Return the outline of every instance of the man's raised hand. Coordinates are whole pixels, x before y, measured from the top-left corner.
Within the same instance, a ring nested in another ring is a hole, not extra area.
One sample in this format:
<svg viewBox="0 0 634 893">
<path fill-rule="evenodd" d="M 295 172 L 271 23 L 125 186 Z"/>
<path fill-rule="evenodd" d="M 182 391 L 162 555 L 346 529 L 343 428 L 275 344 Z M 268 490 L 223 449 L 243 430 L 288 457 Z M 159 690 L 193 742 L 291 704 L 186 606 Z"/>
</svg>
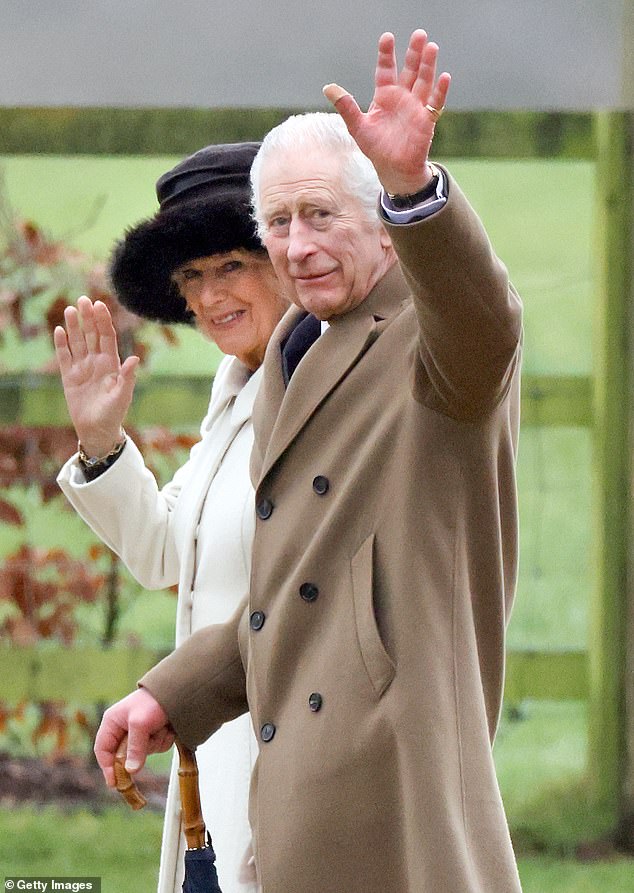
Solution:
<svg viewBox="0 0 634 893">
<path fill-rule="evenodd" d="M 429 109 L 442 110 L 445 104 L 451 78 L 445 71 L 436 78 L 438 46 L 429 40 L 425 31 L 416 29 L 411 36 L 401 71 L 397 67 L 394 36 L 388 32 L 379 38 L 374 97 L 367 112 L 363 113 L 352 96 L 336 84 L 327 85 L 323 91 L 344 120 L 349 131 L 363 153 L 372 161 L 382 185 L 389 193 L 412 194 L 422 189 L 431 178 L 431 172 L 427 163 L 436 122 L 439 116 Z"/>
</svg>

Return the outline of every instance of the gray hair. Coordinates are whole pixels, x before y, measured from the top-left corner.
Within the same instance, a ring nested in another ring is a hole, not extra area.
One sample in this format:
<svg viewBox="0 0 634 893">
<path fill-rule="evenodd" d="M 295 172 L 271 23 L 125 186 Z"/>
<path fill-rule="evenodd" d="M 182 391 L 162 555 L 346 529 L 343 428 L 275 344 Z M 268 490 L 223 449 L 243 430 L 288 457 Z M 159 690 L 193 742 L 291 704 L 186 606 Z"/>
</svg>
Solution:
<svg viewBox="0 0 634 893">
<path fill-rule="evenodd" d="M 348 193 L 359 201 L 369 221 L 378 224 L 378 202 L 381 186 L 372 163 L 361 151 L 349 133 L 343 120 L 338 113 L 315 112 L 291 116 L 271 130 L 265 137 L 251 167 L 252 207 L 260 238 L 265 234 L 266 227 L 262 218 L 259 200 L 261 171 L 269 155 L 290 150 L 295 151 L 316 147 L 343 157 L 342 164 L 342 178 Z"/>
</svg>

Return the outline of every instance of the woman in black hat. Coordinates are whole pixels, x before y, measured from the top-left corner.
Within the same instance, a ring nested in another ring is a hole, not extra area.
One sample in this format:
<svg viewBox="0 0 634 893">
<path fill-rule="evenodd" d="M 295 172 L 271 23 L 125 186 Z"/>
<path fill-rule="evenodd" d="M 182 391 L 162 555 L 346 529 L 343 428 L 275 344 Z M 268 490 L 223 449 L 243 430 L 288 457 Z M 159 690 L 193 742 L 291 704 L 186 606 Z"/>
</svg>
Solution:
<svg viewBox="0 0 634 893">
<path fill-rule="evenodd" d="M 160 178 L 156 186 L 160 206 L 156 215 L 129 230 L 114 249 L 109 270 L 120 303 L 138 315 L 164 322 L 193 324 L 227 355 L 217 371 L 200 441 L 170 483 L 160 491 L 133 442 L 121 428 L 132 397 L 137 357 L 119 361 L 115 333 L 107 306 L 83 297 L 65 311 L 66 328 L 56 327 L 54 339 L 69 411 L 79 437 L 79 449 L 60 472 L 58 483 L 75 508 L 146 589 L 160 589 L 179 583 L 176 644 L 200 627 L 227 619 L 248 591 L 254 519 L 253 492 L 249 482 L 248 463 L 253 438 L 251 412 L 260 377 L 259 370 L 270 335 L 287 306 L 267 256 L 256 235 L 249 208 L 249 171 L 258 143 L 210 146 L 189 157 Z M 247 714 L 226 725 L 197 751 L 204 818 L 213 838 L 222 893 L 256 893 L 255 879 L 245 869 L 244 855 L 250 843 L 247 800 L 251 770 L 257 747 Z M 181 891 L 183 855 L 177 779 L 173 768 L 168 795 L 158 893 Z"/>
</svg>

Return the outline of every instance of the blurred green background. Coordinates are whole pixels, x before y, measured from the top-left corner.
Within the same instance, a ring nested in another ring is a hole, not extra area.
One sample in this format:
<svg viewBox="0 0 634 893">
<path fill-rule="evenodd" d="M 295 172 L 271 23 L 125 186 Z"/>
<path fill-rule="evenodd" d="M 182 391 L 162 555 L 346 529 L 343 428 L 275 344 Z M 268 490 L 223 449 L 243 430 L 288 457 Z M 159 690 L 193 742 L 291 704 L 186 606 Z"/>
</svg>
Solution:
<svg viewBox="0 0 634 893">
<path fill-rule="evenodd" d="M 451 160 L 447 163 L 484 221 L 497 254 L 504 260 L 525 304 L 524 374 L 590 374 L 592 367 L 594 165 L 590 161 L 530 160 Z M 590 583 L 590 430 L 528 427 L 522 433 L 518 472 L 521 503 L 522 551 L 518 597 L 509 631 L 509 647 L 584 647 L 587 639 L 587 612 Z M 0 156 L 0 163 L 10 201 L 21 214 L 100 259 L 106 257 L 113 242 L 127 227 L 157 210 L 153 184 L 159 175 L 178 161 L 179 157 Z M 221 354 L 186 326 L 178 328 L 179 347 L 175 348 L 154 341 L 150 364 L 143 375 L 178 374 L 209 375 L 210 381 Z M 43 336 L 25 345 L 9 339 L 0 353 L 0 371 L 38 369 L 52 351 L 49 338 Z M 29 525 L 34 541 L 49 544 L 57 536 L 68 537 L 37 505 L 25 507 L 33 513 Z M 171 616 L 163 628 L 154 609 L 160 596 L 152 596 L 153 645 L 171 642 Z M 85 526 L 78 519 L 71 540 L 78 548 L 86 542 Z M 0 539 L 0 555 L 13 545 L 9 532 Z M 141 618 L 131 617 L 133 628 Z"/>
<path fill-rule="evenodd" d="M 452 159 L 447 163 L 482 218 L 496 251 L 506 263 L 525 304 L 525 374 L 589 375 L 592 370 L 593 267 L 595 171 L 592 161 Z M 499 778 L 515 840 L 520 850 L 522 876 L 526 893 L 634 890 L 634 862 L 621 860 L 587 866 L 571 859 L 580 841 L 599 839 L 605 828 L 605 818 L 589 811 L 584 784 L 588 714 L 584 703 L 525 702 L 503 717 L 495 752 Z M 518 467 L 522 546 L 518 594 L 508 636 L 509 648 L 582 648 L 587 645 L 589 598 L 592 584 L 591 549 L 590 429 L 528 427 L 522 432 Z M 21 156 L 0 156 L 9 201 L 20 214 L 99 258 L 105 258 L 114 239 L 132 224 L 156 211 L 153 183 L 178 157 Z M 32 873 L 103 874 L 106 891 L 150 890 L 156 874 L 161 820 L 159 815 L 136 816 L 114 807 L 98 816 L 87 813 L 59 814 L 50 810 L 23 809 L 0 815 L 0 864 Z M 175 599 L 171 593 L 145 593 L 130 577 L 126 579 L 120 641 L 139 640 L 152 647 L 169 649 L 173 636 Z M 31 543 L 49 547 L 59 545 L 82 555 L 94 538 L 79 519 L 42 503 L 36 490 L 17 493 Z M 191 331 L 180 330 L 178 348 L 155 342 L 146 376 L 188 374 L 212 377 L 220 353 Z M 8 337 L 0 353 L 0 373 L 36 370 L 52 355 L 49 340 L 43 337 L 24 345 Z M 102 607 L 82 608 L 80 641 L 98 642 Z M 24 533 L 7 526 L 0 529 L 0 558 L 12 552 Z M 163 770 L 167 763 L 159 758 L 153 766 Z"/>
</svg>

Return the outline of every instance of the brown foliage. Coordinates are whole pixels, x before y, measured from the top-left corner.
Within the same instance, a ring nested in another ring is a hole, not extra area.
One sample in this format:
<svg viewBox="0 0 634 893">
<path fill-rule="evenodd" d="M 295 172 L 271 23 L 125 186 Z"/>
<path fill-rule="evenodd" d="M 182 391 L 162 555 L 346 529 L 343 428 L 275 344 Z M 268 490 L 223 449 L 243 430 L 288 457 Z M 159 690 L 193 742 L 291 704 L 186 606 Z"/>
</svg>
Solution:
<svg viewBox="0 0 634 893">
<path fill-rule="evenodd" d="M 181 433 L 175 433 L 164 427 L 158 426 L 145 428 L 142 432 L 137 432 L 137 437 L 141 448 L 145 454 L 150 454 L 154 452 L 159 455 L 168 456 L 173 456 L 176 450 L 190 450 L 200 437 Z"/>
<path fill-rule="evenodd" d="M 46 333 L 51 335 L 56 325 L 63 324 L 63 309 L 81 294 L 85 294 L 93 300 L 101 300 L 109 307 L 118 336 L 122 358 L 134 354 L 140 357 L 143 363 L 147 359 L 149 347 L 142 337 L 143 320 L 125 309 L 118 301 L 110 286 L 106 265 L 63 240 L 55 239 L 34 221 L 21 219 L 12 208 L 3 182 L 0 177 L 0 345 L 6 331 L 13 328 L 22 340 L 28 340 Z M 177 344 L 177 335 L 165 325 L 158 330 L 168 344 Z M 54 363 L 46 363 L 43 371 L 55 371 Z"/>
<path fill-rule="evenodd" d="M 0 485 L 5 488 L 16 484 L 26 486 L 39 485 L 46 502 L 52 494 L 60 492 L 54 480 L 61 465 L 76 448 L 76 435 L 71 427 L 8 425 L 0 428 Z M 55 486 L 49 488 L 49 483 Z"/>
<path fill-rule="evenodd" d="M 5 500 L 0 498 L 0 523 L 16 526 L 22 526 L 24 522 L 21 512 L 14 506 Z"/>
<path fill-rule="evenodd" d="M 83 710 L 69 705 L 60 700 L 46 700 L 30 706 L 26 700 L 14 705 L 10 705 L 0 701 L 0 734 L 21 740 L 28 750 L 38 754 L 43 754 L 49 764 L 68 759 L 69 748 L 73 740 L 91 742 L 96 732 L 99 720 L 98 712 L 93 710 L 90 714 Z M 0 750 L 0 759 L 7 759 L 7 755 Z"/>
<path fill-rule="evenodd" d="M 53 329 L 64 322 L 64 308 L 81 294 L 104 302 L 111 312 L 122 358 L 134 354 L 146 361 L 151 347 L 143 338 L 143 321 L 120 305 L 110 287 L 105 265 L 61 239 L 54 238 L 34 221 L 21 219 L 12 209 L 0 175 L 0 347 L 9 331 L 24 343 L 44 335 L 52 339 Z M 82 562 L 62 549 L 37 549 L 27 542 L 25 530 L 24 542 L 11 554 L 0 560 L 0 636 L 15 646 L 30 646 L 44 639 L 70 645 L 78 635 L 77 607 L 100 598 L 106 603 L 109 622 L 103 641 L 112 642 L 116 636 L 119 613 L 119 560 L 103 544 L 94 544 Z M 4 488 L 38 488 L 43 503 L 61 495 L 55 479 L 60 467 L 76 449 L 76 435 L 71 427 L 46 426 L 30 427 L 15 424 L 0 427 L 0 486 Z M 56 755 L 67 750 L 71 726 L 90 734 L 95 730 L 86 712 L 74 711 L 55 701 L 38 705 L 38 721 L 29 736 L 34 747 L 52 738 Z M 168 468 L 178 452 L 191 448 L 196 439 L 174 434 L 160 427 L 147 432 L 129 431 L 149 458 Z M 0 499 L 0 523 L 25 529 L 24 516 L 9 494 Z M 25 724 L 24 704 L 10 707 L 0 702 L 0 733 L 5 734 L 8 722 Z M 158 330 L 166 344 L 178 344 L 176 333 L 165 325 Z M 57 372 L 51 344 L 50 357 L 38 371 Z"/>
<path fill-rule="evenodd" d="M 24 646 L 35 644 L 39 639 L 56 639 L 67 646 L 72 642 L 77 630 L 77 622 L 74 616 L 75 607 L 80 603 L 95 602 L 104 580 L 103 574 L 96 573 L 82 562 L 71 557 L 61 549 L 37 549 L 23 543 L 16 552 L 6 558 L 0 572 L 0 600 L 8 603 L 13 609 L 0 626 L 0 637 L 5 636 L 15 645 Z"/>
</svg>

